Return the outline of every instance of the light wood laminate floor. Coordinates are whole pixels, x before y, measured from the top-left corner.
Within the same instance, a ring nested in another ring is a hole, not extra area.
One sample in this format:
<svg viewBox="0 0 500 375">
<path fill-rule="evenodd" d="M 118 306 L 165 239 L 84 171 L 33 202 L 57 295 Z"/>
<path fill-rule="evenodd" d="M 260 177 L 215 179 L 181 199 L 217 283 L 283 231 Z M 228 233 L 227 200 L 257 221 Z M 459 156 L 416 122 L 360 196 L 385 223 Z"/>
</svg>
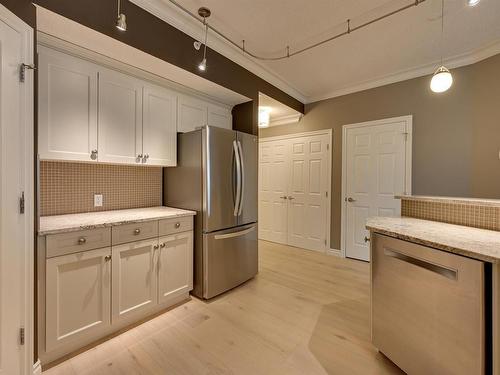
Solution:
<svg viewBox="0 0 500 375">
<path fill-rule="evenodd" d="M 369 264 L 267 242 L 260 242 L 260 272 L 256 278 L 208 303 L 195 299 L 122 334 L 43 373 L 47 375 L 102 374 L 152 374 L 156 375 L 177 374 L 271 374 L 275 375 L 356 374 L 403 374 L 400 370 L 376 350 L 370 343 L 369 314 Z"/>
</svg>

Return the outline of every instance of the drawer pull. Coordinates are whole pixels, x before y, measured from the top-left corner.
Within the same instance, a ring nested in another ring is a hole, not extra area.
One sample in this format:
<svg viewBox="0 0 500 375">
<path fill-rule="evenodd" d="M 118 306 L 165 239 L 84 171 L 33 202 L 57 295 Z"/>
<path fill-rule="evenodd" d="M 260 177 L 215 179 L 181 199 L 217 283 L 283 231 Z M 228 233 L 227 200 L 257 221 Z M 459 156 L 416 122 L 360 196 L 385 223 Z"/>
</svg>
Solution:
<svg viewBox="0 0 500 375">
<path fill-rule="evenodd" d="M 84 237 L 80 237 L 78 240 L 78 244 L 81 245 L 85 244 L 86 242 L 86 238 Z"/>
<path fill-rule="evenodd" d="M 453 280 L 458 280 L 458 270 L 447 268 L 443 266 L 429 262 L 425 260 L 409 256 L 405 254 L 392 250 L 393 249 L 384 248 L 384 253 L 386 256 L 394 258 L 413 265 L 418 267 L 423 268 L 447 278 Z"/>
<path fill-rule="evenodd" d="M 176 222 L 178 223 L 175 223 L 175 227 L 176 229 L 180 228 L 180 224 L 181 226 L 180 222 Z"/>
<path fill-rule="evenodd" d="M 138 228 L 134 230 L 134 235 L 139 235 L 141 232 L 142 231 Z"/>
</svg>

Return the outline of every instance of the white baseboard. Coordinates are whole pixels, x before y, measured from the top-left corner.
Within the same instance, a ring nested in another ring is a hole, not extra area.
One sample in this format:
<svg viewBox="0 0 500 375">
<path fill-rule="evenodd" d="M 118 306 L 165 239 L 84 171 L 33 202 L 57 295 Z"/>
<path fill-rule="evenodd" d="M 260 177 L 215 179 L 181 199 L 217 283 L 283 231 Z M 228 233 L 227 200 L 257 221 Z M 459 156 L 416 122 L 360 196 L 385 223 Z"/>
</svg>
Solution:
<svg viewBox="0 0 500 375">
<path fill-rule="evenodd" d="M 335 249 L 327 249 L 326 252 L 327 255 L 330 255 L 340 257 L 344 257 L 341 250 Z"/>
<path fill-rule="evenodd" d="M 41 375 L 42 373 L 42 369 L 40 360 L 36 360 L 38 361 L 33 365 L 33 375 Z"/>
</svg>

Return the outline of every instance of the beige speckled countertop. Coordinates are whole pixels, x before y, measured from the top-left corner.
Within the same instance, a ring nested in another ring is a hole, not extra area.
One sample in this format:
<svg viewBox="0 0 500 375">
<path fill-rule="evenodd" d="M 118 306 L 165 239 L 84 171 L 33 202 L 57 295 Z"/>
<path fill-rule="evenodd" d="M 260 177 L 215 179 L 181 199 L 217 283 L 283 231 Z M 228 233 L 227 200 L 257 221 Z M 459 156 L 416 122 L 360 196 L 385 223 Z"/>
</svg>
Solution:
<svg viewBox="0 0 500 375">
<path fill-rule="evenodd" d="M 454 197 L 436 196 L 430 196 L 408 195 L 399 195 L 394 198 L 404 200 L 413 201 L 428 202 L 447 203 L 475 205 L 496 207 L 500 207 L 500 200 L 496 199 L 467 198 Z"/>
<path fill-rule="evenodd" d="M 456 225 L 445 223 L 406 217 L 376 217 L 368 219 L 366 228 L 375 232 L 396 238 L 420 244 L 426 246 L 484 261 L 495 263 L 500 263 L 500 232 Z"/>
<path fill-rule="evenodd" d="M 196 212 L 187 210 L 167 207 L 151 207 L 149 208 L 144 208 L 121 210 L 106 211 L 86 213 L 51 216 L 40 217 L 39 235 L 43 235 L 68 232 L 87 229 L 91 229 L 130 223 L 135 223 L 147 221 L 197 215 Z"/>
</svg>

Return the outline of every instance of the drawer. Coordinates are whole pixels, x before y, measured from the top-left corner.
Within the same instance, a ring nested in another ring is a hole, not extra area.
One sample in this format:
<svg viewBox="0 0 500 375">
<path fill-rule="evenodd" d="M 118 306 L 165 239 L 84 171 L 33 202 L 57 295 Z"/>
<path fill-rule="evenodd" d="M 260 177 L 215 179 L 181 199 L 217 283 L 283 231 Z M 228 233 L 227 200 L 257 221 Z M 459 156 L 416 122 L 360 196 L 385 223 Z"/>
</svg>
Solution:
<svg viewBox="0 0 500 375">
<path fill-rule="evenodd" d="M 187 217 L 184 217 L 168 219 L 164 219 L 159 221 L 159 235 L 162 236 L 182 232 L 189 231 L 193 230 L 193 219 L 192 215 Z"/>
<path fill-rule="evenodd" d="M 107 247 L 111 246 L 111 228 L 99 228 L 95 229 L 91 229 L 73 232 L 49 235 L 46 236 L 46 257 L 48 258 L 85 251 L 90 250 Z"/>
<path fill-rule="evenodd" d="M 158 236 L 158 221 L 151 221 L 147 222 L 127 224 L 112 227 L 112 244 L 114 245 L 137 241 L 145 239 L 153 238 Z"/>
</svg>

